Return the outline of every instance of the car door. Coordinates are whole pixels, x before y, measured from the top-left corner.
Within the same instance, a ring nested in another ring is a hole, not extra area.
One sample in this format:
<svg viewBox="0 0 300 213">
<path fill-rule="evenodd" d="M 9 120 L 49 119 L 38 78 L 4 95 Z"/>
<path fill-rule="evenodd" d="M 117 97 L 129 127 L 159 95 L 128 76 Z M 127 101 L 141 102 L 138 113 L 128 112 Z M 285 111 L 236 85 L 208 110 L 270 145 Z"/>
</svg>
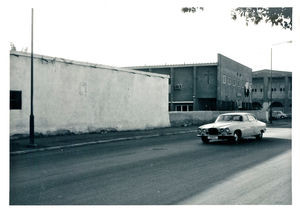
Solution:
<svg viewBox="0 0 300 213">
<path fill-rule="evenodd" d="M 248 137 L 252 135 L 252 124 L 249 119 L 247 115 L 244 115 L 243 118 L 243 122 L 241 124 L 242 136 L 244 137 Z"/>
<path fill-rule="evenodd" d="M 252 115 L 248 115 L 249 120 L 249 124 L 251 128 L 250 133 L 250 135 L 257 135 L 259 133 L 259 129 L 258 127 L 256 118 Z"/>
</svg>

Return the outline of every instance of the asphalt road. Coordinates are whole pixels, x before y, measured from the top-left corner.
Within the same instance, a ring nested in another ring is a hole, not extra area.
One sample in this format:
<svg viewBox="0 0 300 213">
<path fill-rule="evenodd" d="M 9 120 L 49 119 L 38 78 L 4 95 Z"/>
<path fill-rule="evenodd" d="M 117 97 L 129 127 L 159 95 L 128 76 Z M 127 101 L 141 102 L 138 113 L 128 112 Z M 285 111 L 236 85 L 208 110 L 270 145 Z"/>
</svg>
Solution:
<svg viewBox="0 0 300 213">
<path fill-rule="evenodd" d="M 205 145 L 192 133 L 180 135 L 167 136 L 105 144 L 93 145 L 68 149 L 39 152 L 21 155 L 11 155 L 10 160 L 10 205 L 24 205 L 28 204 L 35 205 L 44 204 L 67 205 L 73 204 L 124 205 L 197 204 L 292 204 L 291 185 L 291 128 L 269 128 L 262 141 L 248 140 L 240 144 L 218 143 Z"/>
</svg>

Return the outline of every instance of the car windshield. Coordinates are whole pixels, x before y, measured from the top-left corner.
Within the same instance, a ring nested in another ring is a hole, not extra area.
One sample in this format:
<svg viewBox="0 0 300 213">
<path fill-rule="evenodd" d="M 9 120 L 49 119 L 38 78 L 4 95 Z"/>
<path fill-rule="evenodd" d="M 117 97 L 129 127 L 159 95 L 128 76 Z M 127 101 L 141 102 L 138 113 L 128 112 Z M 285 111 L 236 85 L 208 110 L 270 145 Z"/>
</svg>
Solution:
<svg viewBox="0 0 300 213">
<path fill-rule="evenodd" d="M 220 115 L 216 120 L 216 122 L 220 122 L 235 121 L 243 121 L 243 117 L 240 115 Z"/>
</svg>

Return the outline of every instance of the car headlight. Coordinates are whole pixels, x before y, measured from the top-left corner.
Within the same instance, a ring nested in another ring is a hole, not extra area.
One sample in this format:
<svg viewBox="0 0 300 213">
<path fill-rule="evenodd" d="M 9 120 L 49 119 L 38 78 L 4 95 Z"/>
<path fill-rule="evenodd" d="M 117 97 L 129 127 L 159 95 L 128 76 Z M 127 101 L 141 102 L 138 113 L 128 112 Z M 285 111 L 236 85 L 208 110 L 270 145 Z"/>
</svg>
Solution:
<svg viewBox="0 0 300 213">
<path fill-rule="evenodd" d="M 225 128 L 226 133 L 230 133 L 231 132 L 229 128 Z"/>
<path fill-rule="evenodd" d="M 224 129 L 222 127 L 220 130 L 220 133 L 223 133 L 224 131 Z"/>
</svg>

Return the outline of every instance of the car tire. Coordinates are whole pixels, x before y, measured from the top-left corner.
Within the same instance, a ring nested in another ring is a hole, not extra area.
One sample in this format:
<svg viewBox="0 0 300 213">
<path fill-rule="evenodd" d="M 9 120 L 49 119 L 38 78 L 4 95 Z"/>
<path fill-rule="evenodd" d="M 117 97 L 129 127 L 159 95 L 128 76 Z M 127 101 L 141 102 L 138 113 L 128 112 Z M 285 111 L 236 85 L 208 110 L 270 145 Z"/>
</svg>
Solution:
<svg viewBox="0 0 300 213">
<path fill-rule="evenodd" d="M 201 137 L 203 144 L 208 144 L 210 141 L 207 136 L 203 136 Z"/>
<path fill-rule="evenodd" d="M 260 134 L 256 135 L 256 140 L 261 140 L 263 137 L 263 132 L 261 130 Z"/>
<path fill-rule="evenodd" d="M 233 137 L 233 142 L 235 143 L 239 143 L 241 140 L 241 132 L 239 131 L 235 131 Z"/>
</svg>

